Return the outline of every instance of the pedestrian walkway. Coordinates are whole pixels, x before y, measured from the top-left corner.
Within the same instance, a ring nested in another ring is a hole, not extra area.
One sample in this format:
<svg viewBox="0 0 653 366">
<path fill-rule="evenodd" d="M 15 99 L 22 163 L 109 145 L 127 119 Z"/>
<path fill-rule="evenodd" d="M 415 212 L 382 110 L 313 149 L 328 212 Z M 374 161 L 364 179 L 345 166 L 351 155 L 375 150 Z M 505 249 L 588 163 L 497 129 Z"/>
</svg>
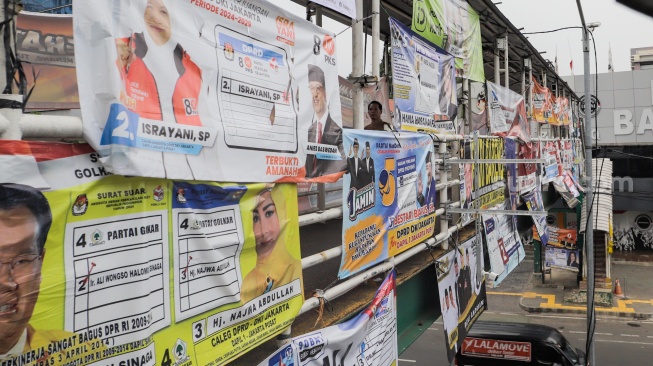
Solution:
<svg viewBox="0 0 653 366">
<path fill-rule="evenodd" d="M 519 298 L 519 305 L 523 310 L 533 313 L 563 313 L 586 314 L 585 294 L 581 292 L 577 284 L 576 273 L 560 269 L 551 268 L 551 274 L 544 274 L 544 279 L 534 276 L 526 268 L 532 269 L 532 261 L 526 260 L 520 264 L 517 270 L 509 275 L 521 278 L 513 278 L 512 284 L 519 282 L 520 286 L 509 285 L 505 286 L 501 285 L 493 289 L 488 289 L 488 296 L 512 297 Z M 653 318 L 653 288 L 649 280 L 653 271 L 649 263 L 641 263 L 621 260 L 612 263 L 612 279 L 619 279 L 624 294 L 621 298 L 614 296 L 611 306 L 598 306 L 599 300 L 595 303 L 595 310 L 598 315 L 624 317 L 644 320 Z"/>
</svg>

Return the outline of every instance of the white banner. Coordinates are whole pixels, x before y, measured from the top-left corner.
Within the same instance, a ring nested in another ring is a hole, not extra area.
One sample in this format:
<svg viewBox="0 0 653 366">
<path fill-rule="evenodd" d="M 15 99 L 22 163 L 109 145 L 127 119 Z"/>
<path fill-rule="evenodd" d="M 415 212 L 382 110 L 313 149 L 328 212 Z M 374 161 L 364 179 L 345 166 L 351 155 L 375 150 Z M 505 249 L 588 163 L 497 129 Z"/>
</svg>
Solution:
<svg viewBox="0 0 653 366">
<path fill-rule="evenodd" d="M 349 17 L 356 20 L 356 4 L 355 0 L 312 0 L 311 2 L 324 6 Z"/>
<path fill-rule="evenodd" d="M 341 112 L 338 87 L 335 39 L 332 34 L 266 1 L 223 0 L 218 3 L 204 0 L 116 0 L 112 1 L 81 1 L 76 4 L 74 21 L 75 51 L 85 138 L 101 155 L 102 162 L 115 174 L 200 180 L 252 182 L 291 181 L 336 181 L 345 165 L 342 145 Z"/>
<path fill-rule="evenodd" d="M 375 295 L 370 305 L 363 311 L 348 321 L 293 338 L 290 343 L 282 347 L 264 361 L 258 366 L 286 365 L 303 366 L 344 365 L 369 366 L 383 366 L 398 365 L 396 290 L 396 273 L 393 269 L 388 275 Z"/>
<path fill-rule="evenodd" d="M 490 129 L 492 133 L 507 133 L 507 135 L 517 137 L 523 142 L 530 143 L 530 126 L 526 116 L 525 103 L 523 97 L 519 94 L 503 86 L 487 81 L 489 108 Z"/>
</svg>

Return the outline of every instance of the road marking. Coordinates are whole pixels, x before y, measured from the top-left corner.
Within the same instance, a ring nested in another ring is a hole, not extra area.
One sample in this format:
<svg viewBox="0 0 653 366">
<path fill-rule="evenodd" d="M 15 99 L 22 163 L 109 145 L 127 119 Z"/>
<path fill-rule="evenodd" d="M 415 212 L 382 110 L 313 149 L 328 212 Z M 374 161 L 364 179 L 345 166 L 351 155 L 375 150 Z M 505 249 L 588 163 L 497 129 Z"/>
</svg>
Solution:
<svg viewBox="0 0 653 366">
<path fill-rule="evenodd" d="M 407 362 L 414 363 L 418 362 L 416 360 L 400 359 L 397 360 L 401 362 Z"/>
<path fill-rule="evenodd" d="M 647 336 L 647 338 L 653 338 L 653 336 Z"/>
<path fill-rule="evenodd" d="M 436 331 L 439 329 L 437 328 L 426 328 L 429 330 Z"/>
<path fill-rule="evenodd" d="M 596 332 L 593 334 L 598 335 L 613 336 L 613 334 L 611 333 L 602 333 Z"/>
<path fill-rule="evenodd" d="M 639 337 L 639 335 L 623 334 L 619 334 L 623 337 Z"/>
<path fill-rule="evenodd" d="M 562 319 L 566 319 L 585 320 L 586 318 L 587 317 L 583 317 L 563 316 L 549 315 L 533 314 L 527 314 L 524 316 L 531 317 L 549 318 Z"/>
<path fill-rule="evenodd" d="M 582 331 L 569 331 L 569 333 L 574 334 L 586 334 L 586 332 Z"/>
<path fill-rule="evenodd" d="M 626 341 L 610 340 L 606 340 L 596 339 L 595 341 L 597 342 L 614 343 L 628 344 L 643 345 L 649 345 L 653 346 L 653 343 L 641 342 L 632 342 Z"/>
</svg>

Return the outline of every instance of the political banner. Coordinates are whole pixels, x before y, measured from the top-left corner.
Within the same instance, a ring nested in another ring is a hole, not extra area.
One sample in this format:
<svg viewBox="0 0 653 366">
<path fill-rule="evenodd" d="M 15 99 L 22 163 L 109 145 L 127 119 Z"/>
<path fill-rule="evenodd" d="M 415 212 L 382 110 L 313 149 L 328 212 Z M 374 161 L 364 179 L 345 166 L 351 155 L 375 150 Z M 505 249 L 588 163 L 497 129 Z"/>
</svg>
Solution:
<svg viewBox="0 0 653 366">
<path fill-rule="evenodd" d="M 345 164 L 342 143 L 341 112 L 337 74 L 337 57 L 334 35 L 269 2 L 225 0 L 218 3 L 201 0 L 117 0 L 96 3 L 87 1 L 76 4 L 74 21 L 75 49 L 85 138 L 99 153 L 103 164 L 114 174 L 177 179 L 250 182 L 333 182 L 340 178 Z"/>
<path fill-rule="evenodd" d="M 451 361 L 474 323 L 487 307 L 485 277 L 476 272 L 483 269 L 483 252 L 476 253 L 477 237 L 475 236 L 466 240 L 455 249 L 449 251 L 436 260 L 436 268 L 439 296 L 444 329 L 446 347 L 449 363 Z M 477 254 L 480 254 L 480 269 L 477 263 Z"/>
<path fill-rule="evenodd" d="M 393 91 L 395 108 L 394 113 L 395 126 L 399 126 L 404 130 L 418 132 L 440 133 L 448 131 L 455 131 L 454 121 L 457 114 L 456 82 L 453 56 L 413 32 L 395 19 L 390 18 L 390 26 L 392 43 L 392 69 Z"/>
<path fill-rule="evenodd" d="M 403 133 L 399 136 L 378 131 L 345 130 L 344 135 L 348 166 L 343 181 L 343 223 L 342 228 L 343 246 L 341 262 L 338 277 L 345 278 L 394 256 L 420 243 L 434 235 L 436 203 L 436 162 L 432 140 L 428 135 L 412 133 Z"/>
<path fill-rule="evenodd" d="M 490 129 L 493 134 L 505 134 L 508 136 L 513 136 L 518 138 L 525 143 L 531 143 L 530 132 L 530 126 L 526 116 L 525 102 L 521 95 L 503 86 L 487 81 L 487 85 L 489 102 L 489 111 Z"/>
<path fill-rule="evenodd" d="M 341 14 L 348 16 L 349 18 L 356 19 L 356 0 L 312 0 L 311 2 L 318 4 L 333 10 Z"/>
<path fill-rule="evenodd" d="M 73 20 L 72 15 L 59 15 L 21 11 L 16 17 L 16 53 L 22 64 L 26 79 L 28 89 L 33 87 L 25 108 L 29 111 L 63 109 L 79 109 L 79 96 L 76 76 L 73 33 Z"/>
<path fill-rule="evenodd" d="M 518 182 L 520 195 L 534 189 L 537 184 L 537 179 L 538 163 L 518 163 Z M 518 159 L 535 159 L 536 154 L 532 143 L 522 143 L 518 145 Z"/>
<path fill-rule="evenodd" d="M 547 183 L 552 181 L 558 176 L 562 175 L 563 169 L 561 154 L 559 147 L 558 141 L 549 141 L 545 142 L 541 142 L 542 146 L 542 158 L 546 160 L 544 174 L 542 178 L 542 183 Z"/>
<path fill-rule="evenodd" d="M 532 119 L 537 122 L 542 123 L 547 123 L 552 113 L 552 108 L 551 93 L 549 89 L 540 85 L 534 76 L 531 81 L 532 83 L 532 91 L 531 95 L 532 101 Z"/>
<path fill-rule="evenodd" d="M 563 117 L 562 102 L 562 98 L 552 95 L 551 96 L 553 104 L 552 105 L 552 112 L 549 119 L 548 118 L 548 123 L 553 126 L 561 126 L 562 124 Z"/>
<path fill-rule="evenodd" d="M 44 193 L 26 185 L 0 184 L 0 225 L 6 235 L 16 229 L 36 239 L 17 242 L 0 241 L 5 258 L 16 263 L 12 270 L 13 277 L 22 284 L 10 292 L 16 303 L 11 320 L 15 327 L 0 327 L 3 345 L 0 351 L 8 364 L 25 364 L 27 360 L 39 360 L 50 365 L 86 364 L 91 365 L 126 364 L 150 365 L 167 364 L 225 364 L 280 333 L 292 323 L 304 301 L 295 186 L 288 184 L 242 184 L 175 181 L 158 178 L 132 178 L 109 174 L 99 163 L 99 155 L 87 145 L 77 145 L 29 142 L 29 146 L 38 165 L 39 172 L 50 188 Z M 8 221 L 27 220 L 33 224 L 8 225 Z M 7 142 L 1 143 L 0 150 L 5 155 Z"/>
<path fill-rule="evenodd" d="M 258 366 L 313 366 L 336 365 L 377 366 L 396 366 L 398 361 L 396 290 L 396 273 L 393 268 L 388 274 L 369 305 L 362 311 L 348 321 L 299 336 L 292 339 L 287 345 L 283 346 L 265 360 Z"/>
<path fill-rule="evenodd" d="M 541 192 L 540 187 L 536 187 L 535 189 L 523 195 L 522 196 L 524 200 L 529 211 L 545 211 Z M 541 243 L 548 243 L 549 237 L 548 230 L 546 220 L 546 215 L 538 215 L 540 214 L 532 216 L 534 223 L 540 239 Z"/>
<path fill-rule="evenodd" d="M 505 199 L 505 182 L 503 178 L 506 167 L 506 164 L 496 163 L 479 163 L 477 164 L 465 163 L 460 165 L 460 186 L 461 208 L 469 208 L 488 209 L 503 203 Z M 502 159 L 504 156 L 504 144 L 503 139 L 497 138 L 478 138 L 479 160 L 492 159 Z M 462 142 L 461 151 L 461 157 L 465 159 L 475 159 L 477 155 L 476 152 L 477 148 L 472 139 L 467 139 Z M 471 221 L 471 215 L 463 214 L 463 222 L 467 222 Z M 478 176 L 478 181 L 474 178 Z"/>
<path fill-rule="evenodd" d="M 579 260 L 579 250 L 575 249 L 576 250 L 555 247 L 553 246 L 547 245 L 545 249 L 545 267 L 550 268 L 559 268 L 569 270 L 573 272 L 578 272 L 580 267 Z"/>
<path fill-rule="evenodd" d="M 577 230 L 574 228 L 570 228 L 568 229 L 553 225 L 547 225 L 547 229 L 549 234 L 548 240 L 545 244 L 553 247 L 562 248 L 573 250 L 578 249 L 577 244 Z M 535 229 L 533 232 L 533 239 L 540 240 L 540 237 Z"/>
<path fill-rule="evenodd" d="M 564 171 L 563 176 L 558 176 L 552 181 L 554 188 L 563 198 L 569 207 L 572 208 L 576 207 L 581 202 L 577 199 L 580 194 L 573 179 L 573 177 L 569 171 Z"/>
<path fill-rule="evenodd" d="M 412 30 L 436 45 L 444 49 L 456 57 L 455 65 L 459 76 L 479 82 L 485 82 L 484 74 L 480 20 L 478 13 L 464 0 L 414 0 L 413 5 Z"/>
<path fill-rule="evenodd" d="M 391 110 L 389 104 L 389 96 L 388 83 L 386 77 L 382 77 L 375 85 L 369 85 L 362 88 L 363 94 L 363 105 L 366 109 L 371 101 L 376 101 L 382 104 L 381 119 L 385 122 L 392 123 Z M 354 128 L 353 105 L 353 83 L 346 79 L 339 76 L 339 86 L 342 116 L 342 123 L 343 127 Z M 370 125 L 371 121 L 369 114 L 364 113 L 364 126 Z"/>
<path fill-rule="evenodd" d="M 499 275 L 492 281 L 493 286 L 498 286 L 519 264 L 525 257 L 525 251 L 518 232 L 515 220 L 513 215 L 489 214 L 482 215 L 486 238 L 486 242 L 490 261 L 491 271 Z M 500 209 L 507 209 L 508 200 L 504 206 L 499 206 Z"/>
<path fill-rule="evenodd" d="M 519 205 L 519 194 L 518 171 L 516 163 L 507 163 L 505 165 L 509 196 L 508 199 L 510 210 L 517 210 Z M 517 149 L 519 145 L 515 137 L 507 137 L 504 139 L 505 147 L 505 155 L 506 159 L 517 159 Z M 515 220 L 515 226 L 516 224 L 516 219 L 513 215 L 513 220 Z"/>
</svg>

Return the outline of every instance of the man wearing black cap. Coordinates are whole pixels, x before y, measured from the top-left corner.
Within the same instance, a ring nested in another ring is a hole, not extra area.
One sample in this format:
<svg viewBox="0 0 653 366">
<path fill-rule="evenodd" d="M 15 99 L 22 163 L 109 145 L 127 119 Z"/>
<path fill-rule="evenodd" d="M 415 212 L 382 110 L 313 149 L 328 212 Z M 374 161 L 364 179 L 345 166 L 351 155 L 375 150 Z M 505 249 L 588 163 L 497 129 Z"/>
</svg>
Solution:
<svg viewBox="0 0 653 366">
<path fill-rule="evenodd" d="M 362 159 L 359 158 L 359 142 L 355 137 L 353 145 L 353 157 L 352 154 L 352 149 L 350 149 L 349 156 L 347 159 L 347 171 L 350 176 L 350 188 L 356 188 L 357 190 L 363 187 L 366 184 L 363 184 L 363 166 Z"/>
<path fill-rule="evenodd" d="M 427 177 L 427 185 L 424 191 L 423 187 L 421 171 L 418 177 L 418 189 L 417 200 L 419 204 L 423 206 L 431 204 L 435 205 L 435 195 L 436 193 L 435 180 L 433 175 L 431 158 L 431 154 L 429 151 L 426 156 L 425 161 Z"/>
<path fill-rule="evenodd" d="M 345 166 L 344 160 L 345 158 L 343 146 L 342 129 L 329 115 L 326 95 L 324 71 L 316 65 L 308 65 L 308 74 L 309 86 L 314 112 L 312 123 L 308 130 L 308 142 L 311 143 L 331 145 L 337 146 L 342 160 L 331 160 L 319 159 L 315 156 L 307 156 L 305 166 L 307 178 L 311 178 L 342 171 Z"/>
</svg>

